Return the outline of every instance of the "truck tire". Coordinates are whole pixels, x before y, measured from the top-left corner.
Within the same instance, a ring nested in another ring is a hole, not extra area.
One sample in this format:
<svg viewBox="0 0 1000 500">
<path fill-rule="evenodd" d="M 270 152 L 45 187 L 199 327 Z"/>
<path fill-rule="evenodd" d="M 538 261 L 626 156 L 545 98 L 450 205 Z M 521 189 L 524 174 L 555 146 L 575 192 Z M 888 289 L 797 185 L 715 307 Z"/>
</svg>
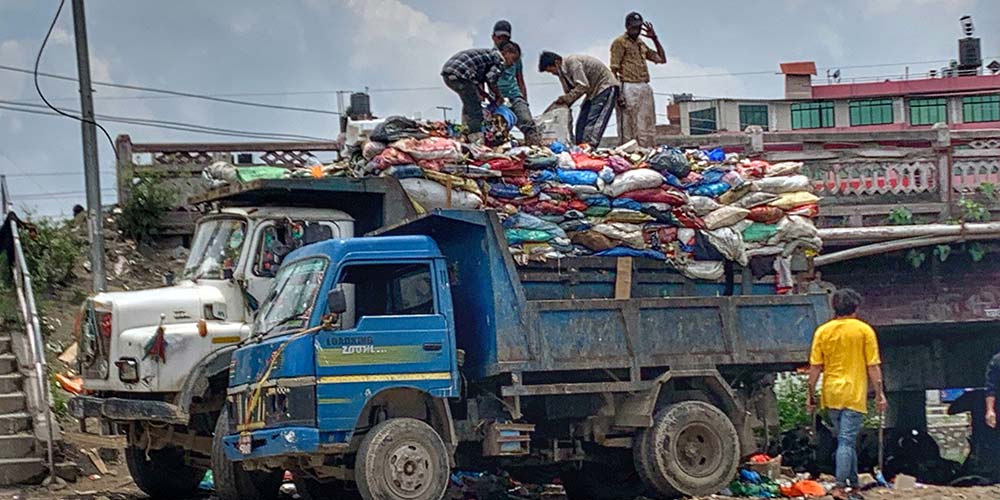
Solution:
<svg viewBox="0 0 1000 500">
<path fill-rule="evenodd" d="M 355 478 L 360 495 L 365 500 L 440 500 L 444 495 L 448 486 L 450 473 L 447 449 L 442 439 L 434 429 L 424 422 L 411 418 L 393 418 L 377 424 L 363 438 L 356 457 Z"/>
<path fill-rule="evenodd" d="M 149 460 L 147 460 L 145 449 L 130 446 L 125 449 L 126 464 L 134 481 L 139 488 L 153 499 L 162 500 L 167 500 L 188 498 L 195 493 L 206 469 L 185 465 L 183 449 L 172 447 L 149 451 Z"/>
<path fill-rule="evenodd" d="M 283 471 L 245 471 L 240 463 L 228 460 L 225 455 L 223 445 L 223 438 L 228 431 L 228 411 L 224 408 L 218 417 L 214 431 L 211 460 L 216 497 L 220 500 L 273 500 L 278 498 L 283 476 Z"/>
<path fill-rule="evenodd" d="M 633 447 L 636 468 L 645 484 L 663 498 L 671 498 L 683 495 L 692 496 L 702 496 L 717 493 L 728 485 L 735 476 L 739 465 L 740 447 L 738 434 L 730 419 L 717 407 L 701 401 L 684 401 L 667 405 L 655 415 L 653 426 L 640 432 L 637 445 Z"/>
</svg>

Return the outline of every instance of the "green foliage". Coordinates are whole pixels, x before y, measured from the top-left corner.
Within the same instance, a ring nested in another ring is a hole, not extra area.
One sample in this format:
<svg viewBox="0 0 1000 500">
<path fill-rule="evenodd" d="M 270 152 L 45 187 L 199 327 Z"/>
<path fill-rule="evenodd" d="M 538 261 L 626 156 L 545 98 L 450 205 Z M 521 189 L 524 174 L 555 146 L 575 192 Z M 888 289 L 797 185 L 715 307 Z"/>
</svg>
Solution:
<svg viewBox="0 0 1000 500">
<path fill-rule="evenodd" d="M 68 281 L 83 255 L 86 244 L 77 236 L 71 221 L 56 221 L 46 218 L 31 220 L 33 228 L 28 230 L 21 229 L 21 239 L 25 257 L 36 293 L 47 291 L 63 285 Z"/>
<path fill-rule="evenodd" d="M 896 207 L 889 213 L 888 220 L 890 225 L 909 225 L 913 224 L 913 214 L 907 207 Z"/>
<path fill-rule="evenodd" d="M 926 254 L 918 249 L 911 249 L 906 253 L 906 258 L 913 268 L 915 269 L 919 269 L 926 259 Z"/>
<path fill-rule="evenodd" d="M 148 175 L 138 178 L 131 188 L 131 195 L 126 199 L 121 201 L 121 213 L 118 218 L 119 226 L 125 235 L 137 241 L 148 241 L 161 232 L 164 213 L 174 207 L 178 193 L 158 176 Z"/>
<path fill-rule="evenodd" d="M 984 182 L 978 187 L 978 191 L 984 195 L 987 198 L 992 201 L 996 200 L 998 186 L 996 184 L 988 182 Z"/>
<path fill-rule="evenodd" d="M 959 222 L 988 222 L 991 217 L 990 213 L 987 207 L 980 203 L 969 198 L 963 198 L 958 203 L 959 207 L 962 211 L 959 218 Z"/>
<path fill-rule="evenodd" d="M 943 245 L 938 245 L 934 248 L 933 252 L 934 256 L 938 258 L 941 262 L 945 262 L 949 256 L 951 252 L 951 247 L 945 244 Z"/>
<path fill-rule="evenodd" d="M 777 381 L 774 386 L 778 404 L 779 427 L 782 432 L 801 427 L 808 427 L 810 423 L 810 418 L 805 406 L 807 393 L 807 376 L 796 374 Z"/>
<path fill-rule="evenodd" d="M 50 375 L 49 380 L 52 403 L 51 409 L 54 417 L 58 420 L 64 420 L 69 417 L 68 406 L 69 394 L 55 381 L 54 377 Z"/>
<path fill-rule="evenodd" d="M 978 262 L 982 261 L 985 257 L 987 252 L 986 248 L 980 243 L 975 242 L 968 245 L 968 252 L 973 262 Z"/>
</svg>

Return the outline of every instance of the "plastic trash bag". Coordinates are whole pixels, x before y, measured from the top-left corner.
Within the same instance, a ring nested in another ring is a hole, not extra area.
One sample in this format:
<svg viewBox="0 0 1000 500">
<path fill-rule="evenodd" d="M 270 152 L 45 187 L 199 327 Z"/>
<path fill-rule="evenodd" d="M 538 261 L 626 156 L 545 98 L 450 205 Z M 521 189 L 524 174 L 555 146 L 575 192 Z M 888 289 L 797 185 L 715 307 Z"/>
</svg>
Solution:
<svg viewBox="0 0 1000 500">
<path fill-rule="evenodd" d="M 566 234 L 557 224 L 551 223 L 529 214 L 523 213 L 517 213 L 505 219 L 502 225 L 506 229 L 526 229 L 544 231 L 549 233 L 556 237 L 566 238 Z"/>
<path fill-rule="evenodd" d="M 749 212 L 749 210 L 733 206 L 723 206 L 702 218 L 706 228 L 710 230 L 731 226 L 745 219 Z"/>
<path fill-rule="evenodd" d="M 803 162 L 781 162 L 779 163 L 773 164 L 765 171 L 765 177 L 772 177 L 792 175 L 800 173 L 803 166 Z"/>
<path fill-rule="evenodd" d="M 549 156 L 530 156 L 524 160 L 524 167 L 530 170 L 554 170 L 558 165 L 558 157 L 553 155 Z"/>
<path fill-rule="evenodd" d="M 617 176 L 604 190 L 607 195 L 615 197 L 627 192 L 643 189 L 655 188 L 663 184 L 665 178 L 655 170 L 643 168 L 625 172 Z"/>
<path fill-rule="evenodd" d="M 415 165 L 394 165 L 384 170 L 382 175 L 396 177 L 397 179 L 416 178 L 423 177 L 424 175 L 423 169 Z"/>
<path fill-rule="evenodd" d="M 716 261 L 701 261 L 697 262 L 691 262 L 677 265 L 677 269 L 685 276 L 692 279 L 713 281 L 721 279 L 724 274 L 724 266 L 722 262 Z"/>
<path fill-rule="evenodd" d="M 777 199 L 778 195 L 762 192 L 752 192 L 742 197 L 735 202 L 734 201 L 734 206 L 742 208 L 750 209 L 761 205 L 765 205 Z"/>
<path fill-rule="evenodd" d="M 778 231 L 778 226 L 774 224 L 766 224 L 755 222 L 741 232 L 745 243 L 752 243 L 766 241 L 776 234 Z"/>
<path fill-rule="evenodd" d="M 556 106 L 549 109 L 534 119 L 539 135 L 544 142 L 559 142 L 563 144 L 572 144 L 572 110 L 567 106 Z"/>
<path fill-rule="evenodd" d="M 610 183 L 615 179 L 616 175 L 613 170 L 609 167 L 604 167 L 598 172 L 598 176 L 605 184 Z"/>
<path fill-rule="evenodd" d="M 799 192 L 783 193 L 776 200 L 769 203 L 769 206 L 777 207 L 786 210 L 799 206 L 810 204 L 814 204 L 818 202 L 820 198 L 806 191 L 801 191 Z"/>
<path fill-rule="evenodd" d="M 644 242 L 642 234 L 641 226 L 635 224 L 625 223 L 603 223 L 594 225 L 591 230 L 599 233 L 613 240 L 619 241 L 631 247 L 640 249 L 644 248 Z"/>
<path fill-rule="evenodd" d="M 673 206 L 680 206 L 686 204 L 687 198 L 682 192 L 666 189 L 659 187 L 655 188 L 643 189 L 626 192 L 620 195 L 621 198 L 628 198 L 643 203 L 658 203 L 667 204 Z"/>
<path fill-rule="evenodd" d="M 732 227 L 724 227 L 718 229 L 702 232 L 713 246 L 727 259 L 745 266 L 749 262 L 744 242 L 742 236 L 742 229 L 738 230 Z"/>
<path fill-rule="evenodd" d="M 721 207 L 716 201 L 709 197 L 701 196 L 688 196 L 688 204 L 698 216 L 703 216 Z"/>
<path fill-rule="evenodd" d="M 383 170 L 394 165 L 403 165 L 414 164 L 415 160 L 409 155 L 392 147 L 388 147 L 372 159 L 367 167 L 371 170 Z"/>
<path fill-rule="evenodd" d="M 557 173 L 560 181 L 566 184 L 573 185 L 596 185 L 599 177 L 598 173 L 584 170 L 558 170 Z"/>
<path fill-rule="evenodd" d="M 575 232 L 570 234 L 570 239 L 574 244 L 582 246 L 594 252 L 598 252 L 612 248 L 618 245 L 616 241 L 596 231 L 589 230 Z"/>
<path fill-rule="evenodd" d="M 707 152 L 708 160 L 712 162 L 722 162 L 726 160 L 726 155 L 722 148 L 716 148 Z"/>
<path fill-rule="evenodd" d="M 518 185 L 504 184 L 497 183 L 495 184 L 490 184 L 489 195 L 494 198 L 511 199 L 519 198 L 523 196 Z"/>
<path fill-rule="evenodd" d="M 426 210 L 441 208 L 447 208 L 447 188 L 439 183 L 430 180 L 419 178 L 409 178 L 398 181 L 411 199 Z M 451 208 L 475 209 L 480 207 L 483 202 L 478 196 L 467 191 L 451 189 Z"/>
<path fill-rule="evenodd" d="M 768 224 L 773 224 L 775 223 L 785 216 L 785 212 L 779 208 L 771 206 L 758 206 L 750 209 L 747 219 L 756 222 Z"/>
<path fill-rule="evenodd" d="M 600 189 L 596 186 L 592 185 L 572 185 L 568 188 L 575 193 L 577 197 L 583 197 L 592 195 L 596 195 L 600 193 Z"/>
<path fill-rule="evenodd" d="M 612 201 L 611 207 L 630 210 L 639 212 L 642 208 L 642 204 L 635 200 L 628 198 L 617 198 Z"/>
<path fill-rule="evenodd" d="M 818 237 L 818 230 L 810 219 L 798 216 L 788 216 L 778 222 L 776 233 L 767 243 L 774 244 L 800 239 L 809 239 Z"/>
<path fill-rule="evenodd" d="M 661 252 L 651 249 L 636 249 L 628 247 L 620 246 L 598 252 L 593 255 L 599 256 L 616 257 L 632 257 L 653 259 L 662 261 L 666 260 L 666 255 Z"/>
<path fill-rule="evenodd" d="M 772 177 L 767 177 L 753 181 L 753 190 L 763 192 L 779 194 L 790 192 L 811 191 L 811 181 L 806 175 L 789 175 L 788 176 Z"/>
<path fill-rule="evenodd" d="M 607 166 L 608 162 L 606 158 L 598 157 L 594 157 L 582 152 L 580 153 L 574 153 L 570 155 L 572 157 L 577 169 L 599 172 Z"/>
<path fill-rule="evenodd" d="M 787 211 L 787 215 L 794 215 L 801 216 L 809 218 L 816 218 L 819 214 L 819 208 L 817 204 L 813 203 L 795 207 Z"/>
<path fill-rule="evenodd" d="M 544 231 L 525 229 L 505 229 L 504 233 L 507 240 L 508 245 L 515 245 L 527 242 L 546 242 L 553 239 L 553 235 Z"/>
<path fill-rule="evenodd" d="M 374 141 L 368 141 L 363 145 L 362 150 L 362 155 L 365 160 L 369 161 L 386 149 L 387 145 L 385 143 Z"/>
<path fill-rule="evenodd" d="M 691 168 L 688 159 L 682 151 L 676 148 L 661 146 L 651 155 L 647 161 L 649 167 L 659 172 L 667 172 L 679 178 L 684 178 L 691 172 Z"/>
<path fill-rule="evenodd" d="M 422 139 L 428 137 L 415 120 L 401 116 L 390 116 L 374 128 L 370 136 L 371 140 L 384 143 L 391 143 L 401 139 L 410 138 Z"/>
<path fill-rule="evenodd" d="M 560 169 L 573 170 L 577 168 L 571 154 L 567 150 L 557 154 L 558 160 L 558 168 Z"/>
<path fill-rule="evenodd" d="M 215 187 L 238 181 L 238 176 L 236 167 L 224 161 L 217 161 L 206 167 L 202 172 L 203 178 L 208 181 L 211 186 Z"/>
<path fill-rule="evenodd" d="M 430 137 L 422 139 L 417 139 L 412 137 L 393 142 L 391 146 L 392 147 L 408 154 L 415 159 L 420 160 L 440 160 L 452 162 L 460 162 L 464 160 L 459 143 L 451 139 L 439 137 Z"/>
<path fill-rule="evenodd" d="M 689 194 L 696 196 L 703 196 L 711 198 L 716 198 L 723 194 L 730 189 L 729 185 L 723 182 L 717 182 L 709 184 L 703 184 L 689 190 Z"/>
<path fill-rule="evenodd" d="M 635 224 L 641 224 L 655 220 L 654 218 L 639 211 L 623 208 L 614 208 L 604 216 L 604 222 L 615 222 Z"/>
</svg>

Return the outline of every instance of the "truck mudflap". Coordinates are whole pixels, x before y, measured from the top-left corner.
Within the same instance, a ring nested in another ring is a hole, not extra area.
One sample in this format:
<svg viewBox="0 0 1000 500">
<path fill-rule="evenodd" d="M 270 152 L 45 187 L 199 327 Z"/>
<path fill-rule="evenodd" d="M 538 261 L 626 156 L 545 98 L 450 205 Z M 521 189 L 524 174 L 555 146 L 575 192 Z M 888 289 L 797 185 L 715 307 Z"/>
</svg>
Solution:
<svg viewBox="0 0 1000 500">
<path fill-rule="evenodd" d="M 118 398 L 102 398 L 80 395 L 70 399 L 68 403 L 69 414 L 78 419 L 90 417 L 96 417 L 119 421 L 152 421 L 176 424 L 187 424 L 190 416 L 178 406 L 167 402 Z"/>
<path fill-rule="evenodd" d="M 334 453 L 346 451 L 349 443 L 343 442 L 334 442 L 338 438 L 345 438 L 344 433 L 321 433 L 318 429 L 310 427 L 297 427 L 267 429 L 228 435 L 223 438 L 223 446 L 226 457 L 232 461 L 241 461 L 251 459 L 299 454 L 328 453 Z"/>
</svg>

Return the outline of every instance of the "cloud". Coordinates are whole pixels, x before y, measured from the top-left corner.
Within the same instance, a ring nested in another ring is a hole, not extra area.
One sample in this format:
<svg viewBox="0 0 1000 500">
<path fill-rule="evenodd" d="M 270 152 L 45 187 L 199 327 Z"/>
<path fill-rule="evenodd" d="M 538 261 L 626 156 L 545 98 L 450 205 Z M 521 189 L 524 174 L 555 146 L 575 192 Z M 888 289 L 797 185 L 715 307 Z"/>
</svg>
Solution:
<svg viewBox="0 0 1000 500">
<path fill-rule="evenodd" d="M 828 24 L 821 24 L 816 29 L 816 38 L 820 41 L 831 56 L 835 59 L 842 59 L 847 55 L 847 51 L 843 37 Z"/>
<path fill-rule="evenodd" d="M 0 42 L 0 61 L 4 64 L 21 67 L 24 67 L 27 61 L 27 55 L 25 47 L 17 40 L 10 39 Z M 25 78 L 20 73 L 6 72 L 0 72 L 0 97 L 7 99 L 15 99 L 21 97 L 25 84 Z"/>
<path fill-rule="evenodd" d="M 53 30 L 51 34 L 49 39 L 50 43 L 61 46 L 69 45 L 74 43 L 74 39 L 67 30 L 57 25 Z"/>
<path fill-rule="evenodd" d="M 881 16 L 889 14 L 914 13 L 916 9 L 920 9 L 928 7 L 933 7 L 938 13 L 940 9 L 947 9 L 953 11 L 961 11 L 967 8 L 974 3 L 974 0 L 869 0 L 864 3 L 864 11 L 867 16 Z"/>
</svg>

